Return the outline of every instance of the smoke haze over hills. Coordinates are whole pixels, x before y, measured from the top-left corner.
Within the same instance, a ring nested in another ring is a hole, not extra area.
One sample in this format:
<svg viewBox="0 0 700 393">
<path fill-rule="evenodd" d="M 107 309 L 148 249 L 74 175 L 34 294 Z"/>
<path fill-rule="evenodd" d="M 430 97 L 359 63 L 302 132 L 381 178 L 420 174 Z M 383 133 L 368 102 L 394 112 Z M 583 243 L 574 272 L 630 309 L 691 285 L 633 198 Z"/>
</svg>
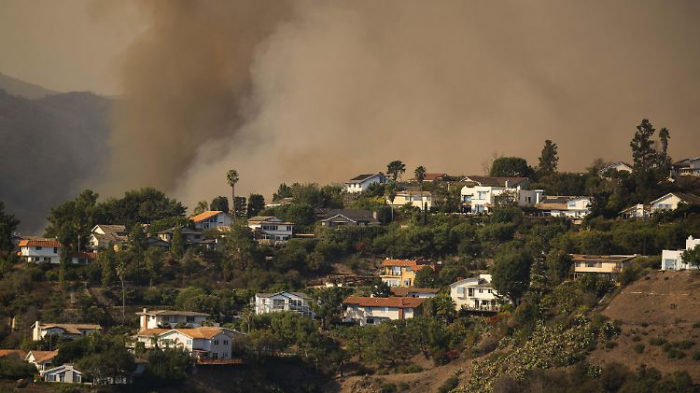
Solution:
<svg viewBox="0 0 700 393">
<path fill-rule="evenodd" d="M 691 2 L 529 2 L 385 1 L 325 2 L 312 0 L 285 2 L 150 2 L 151 26 L 129 52 L 124 80 L 125 93 L 133 102 L 118 115 L 112 143 L 116 153 L 110 182 L 119 188 L 150 184 L 174 190 L 188 203 L 226 192 L 225 173 L 228 168 L 239 168 L 242 191 L 272 191 L 280 181 L 342 181 L 358 172 L 383 170 L 390 159 L 402 159 L 411 168 L 424 164 L 429 170 L 462 173 L 480 172 L 481 163 L 495 152 L 523 156 L 534 162 L 545 138 L 559 143 L 562 169 L 579 170 L 596 158 L 629 159 L 629 140 L 642 116 L 671 129 L 671 153 L 678 156 L 697 154 L 698 144 L 694 128 L 700 118 L 700 76 L 700 54 L 695 37 L 700 36 L 700 6 Z"/>
</svg>

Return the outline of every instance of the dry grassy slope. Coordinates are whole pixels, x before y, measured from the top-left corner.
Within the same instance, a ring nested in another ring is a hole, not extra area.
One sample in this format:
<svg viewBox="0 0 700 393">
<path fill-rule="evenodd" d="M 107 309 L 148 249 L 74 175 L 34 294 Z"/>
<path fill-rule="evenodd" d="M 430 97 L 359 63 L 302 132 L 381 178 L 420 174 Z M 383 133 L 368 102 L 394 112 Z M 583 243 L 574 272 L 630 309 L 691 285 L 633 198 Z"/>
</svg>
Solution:
<svg viewBox="0 0 700 393">
<path fill-rule="evenodd" d="M 695 382 L 700 382 L 700 361 L 692 360 L 692 353 L 700 351 L 700 328 L 692 328 L 693 323 L 700 322 L 700 273 L 686 271 L 678 272 L 669 271 L 665 272 L 654 272 L 623 289 L 601 313 L 606 316 L 622 322 L 622 333 L 617 341 L 618 346 L 612 349 L 606 349 L 602 344 L 588 357 L 592 363 L 601 364 L 614 361 L 621 362 L 634 370 L 642 364 L 656 368 L 665 373 L 683 370 L 687 370 Z M 688 355 L 683 359 L 670 359 L 660 347 L 650 345 L 649 340 L 655 337 L 662 337 L 670 342 L 689 340 L 696 342 L 694 347 L 684 351 Z M 634 346 L 642 342 L 645 346 L 644 353 L 640 354 L 634 350 Z M 632 341 L 635 336 L 641 337 L 641 341 Z"/>
</svg>

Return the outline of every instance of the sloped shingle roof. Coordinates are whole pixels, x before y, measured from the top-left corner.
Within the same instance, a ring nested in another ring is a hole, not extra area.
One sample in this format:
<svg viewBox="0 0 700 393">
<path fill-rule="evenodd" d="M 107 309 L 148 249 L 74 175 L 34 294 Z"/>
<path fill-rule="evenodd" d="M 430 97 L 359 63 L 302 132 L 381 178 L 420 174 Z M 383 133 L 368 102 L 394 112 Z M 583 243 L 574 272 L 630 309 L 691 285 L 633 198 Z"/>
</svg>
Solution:
<svg viewBox="0 0 700 393">
<path fill-rule="evenodd" d="M 343 301 L 344 305 L 356 305 L 362 307 L 381 307 L 404 308 L 417 308 L 426 300 L 421 298 L 401 297 L 389 297 L 385 298 L 377 297 L 356 297 L 352 296 L 347 298 Z"/>
</svg>

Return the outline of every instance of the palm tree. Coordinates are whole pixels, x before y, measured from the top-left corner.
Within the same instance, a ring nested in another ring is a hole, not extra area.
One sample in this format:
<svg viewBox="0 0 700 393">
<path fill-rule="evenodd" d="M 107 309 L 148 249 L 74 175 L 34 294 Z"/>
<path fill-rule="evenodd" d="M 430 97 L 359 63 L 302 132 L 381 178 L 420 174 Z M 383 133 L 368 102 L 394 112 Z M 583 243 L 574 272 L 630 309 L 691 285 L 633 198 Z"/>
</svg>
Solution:
<svg viewBox="0 0 700 393">
<path fill-rule="evenodd" d="M 419 183 L 420 190 L 422 195 L 423 188 L 422 186 L 425 178 L 426 170 L 425 166 L 420 166 L 415 169 L 414 174 L 415 178 Z"/>
<path fill-rule="evenodd" d="M 387 173 L 391 175 L 393 179 L 394 183 L 396 183 L 398 178 L 401 174 L 405 173 L 406 169 L 405 164 L 398 160 L 394 160 L 387 165 Z"/>
<path fill-rule="evenodd" d="M 230 187 L 231 187 L 232 191 L 232 201 L 231 208 L 234 221 L 236 220 L 235 203 L 235 185 L 239 180 L 239 175 L 237 171 L 238 170 L 232 169 L 227 172 L 227 182 Z"/>
<path fill-rule="evenodd" d="M 194 214 L 197 215 L 209 210 L 209 204 L 206 202 L 208 201 L 199 201 L 196 206 L 194 210 Z"/>
</svg>

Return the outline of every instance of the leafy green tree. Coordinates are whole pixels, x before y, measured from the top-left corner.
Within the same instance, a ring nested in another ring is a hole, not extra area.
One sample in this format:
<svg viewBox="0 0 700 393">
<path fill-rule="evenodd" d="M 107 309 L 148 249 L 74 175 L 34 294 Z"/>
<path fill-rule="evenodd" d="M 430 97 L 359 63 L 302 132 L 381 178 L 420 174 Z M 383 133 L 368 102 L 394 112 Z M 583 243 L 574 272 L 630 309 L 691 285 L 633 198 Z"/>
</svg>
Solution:
<svg viewBox="0 0 700 393">
<path fill-rule="evenodd" d="M 547 274 L 550 280 L 555 283 L 560 283 L 570 277 L 571 273 L 571 269 L 573 266 L 573 262 L 571 256 L 567 253 L 556 250 L 553 250 L 546 256 Z"/>
<path fill-rule="evenodd" d="M 229 202 L 227 198 L 223 196 L 219 196 L 215 198 L 211 202 L 210 206 L 210 210 L 215 211 L 229 212 Z"/>
<path fill-rule="evenodd" d="M 554 143 L 550 140 L 546 140 L 540 156 L 539 161 L 538 174 L 541 176 L 548 175 L 556 172 L 558 165 L 558 148 L 556 143 Z"/>
<path fill-rule="evenodd" d="M 263 210 L 265 209 L 265 200 L 263 195 L 259 194 L 250 194 L 248 199 L 248 203 L 247 214 L 248 218 L 256 216 Z"/>
<path fill-rule="evenodd" d="M 235 197 L 233 210 L 235 215 L 238 217 L 244 217 L 245 219 L 247 212 L 246 214 L 247 207 L 246 198 L 244 197 Z"/>
<path fill-rule="evenodd" d="M 448 293 L 441 293 L 436 296 L 425 301 L 422 306 L 424 315 L 439 321 L 446 325 L 454 321 L 457 314 L 455 303 Z"/>
<path fill-rule="evenodd" d="M 658 165 L 663 174 L 667 174 L 671 167 L 672 160 L 668 153 L 668 148 L 669 140 L 671 139 L 670 135 L 670 131 L 665 127 L 660 130 L 659 135 L 659 141 L 661 145 L 661 150 L 658 154 Z"/>
<path fill-rule="evenodd" d="M 121 284 L 122 298 L 122 324 L 126 323 L 125 322 L 125 300 L 126 294 L 125 287 L 125 283 L 127 271 L 126 256 L 122 253 L 116 254 L 117 258 L 115 268 L 117 276 L 119 279 Z"/>
<path fill-rule="evenodd" d="M 149 353 L 146 371 L 142 379 L 148 387 L 153 388 L 172 386 L 180 384 L 184 381 L 187 375 L 187 371 L 193 364 L 193 359 L 185 349 L 177 348 L 157 348 Z"/>
<path fill-rule="evenodd" d="M 146 271 L 148 275 L 149 281 L 151 285 L 158 280 L 161 276 L 163 268 L 164 252 L 161 247 L 152 247 L 147 249 L 145 253 L 144 266 Z"/>
<path fill-rule="evenodd" d="M 499 294 L 508 297 L 510 301 L 514 304 L 522 297 L 527 290 L 530 284 L 530 269 L 532 262 L 532 258 L 527 252 L 508 249 L 496 255 L 493 266 L 491 270 L 493 286 Z"/>
<path fill-rule="evenodd" d="M 273 194 L 273 201 L 278 201 L 283 199 L 292 197 L 292 191 L 290 187 L 285 183 L 283 183 L 279 185 L 277 192 Z"/>
<path fill-rule="evenodd" d="M 321 322 L 321 329 L 327 330 L 330 325 L 339 321 L 340 321 L 342 314 L 342 301 L 348 296 L 350 291 L 349 292 L 346 288 L 336 287 L 316 291 L 312 296 L 313 300 L 310 305 L 315 315 Z"/>
<path fill-rule="evenodd" d="M 235 209 L 235 186 L 238 183 L 239 179 L 239 175 L 237 171 L 238 170 L 232 169 L 227 172 L 227 184 L 231 187 L 232 193 L 232 200 Z M 236 220 L 235 210 L 233 212 L 232 210 L 234 221 Z"/>
<path fill-rule="evenodd" d="M 0 200 L 0 258 L 1 258 L 7 255 L 14 249 L 14 245 L 11 240 L 11 238 L 20 222 L 14 215 L 4 212 L 4 203 Z"/>
<path fill-rule="evenodd" d="M 518 157 L 498 157 L 493 162 L 491 166 L 489 176 L 500 177 L 531 177 L 533 173 L 533 169 L 528 165 L 525 159 Z"/>
<path fill-rule="evenodd" d="M 682 253 L 682 257 L 683 261 L 691 265 L 696 267 L 700 267 L 700 246 L 697 246 L 691 249 L 687 250 L 686 250 Z"/>
<path fill-rule="evenodd" d="M 186 207 L 176 200 L 168 198 L 163 192 L 150 187 L 146 187 L 138 190 L 127 191 L 121 199 L 111 198 L 102 203 L 98 204 L 97 208 L 99 217 L 96 221 L 102 224 L 121 224 L 125 225 L 129 228 L 138 223 L 147 224 L 151 224 L 160 220 L 177 217 L 185 217 Z"/>
<path fill-rule="evenodd" d="M 196 206 L 193 212 L 195 216 L 209 210 L 209 204 L 205 201 L 199 201 Z"/>
<path fill-rule="evenodd" d="M 185 250 L 185 246 L 181 228 L 178 227 L 173 230 L 173 234 L 170 247 L 170 251 L 172 255 L 175 259 L 180 259 L 184 256 Z"/>
<path fill-rule="evenodd" d="M 434 288 L 436 285 L 436 274 L 434 270 L 430 268 L 426 267 L 421 269 L 416 272 L 415 277 L 414 286 L 424 288 Z"/>
<path fill-rule="evenodd" d="M 406 172 L 406 168 L 405 164 L 398 160 L 395 160 L 390 162 L 387 166 L 387 172 L 391 177 L 394 183 L 396 183 L 400 175 L 401 175 Z"/>
<path fill-rule="evenodd" d="M 98 195 L 90 190 L 85 190 L 73 200 L 64 203 L 51 209 L 49 216 L 47 218 L 49 224 L 46 229 L 44 236 L 50 238 L 56 238 L 63 246 L 68 248 L 72 251 L 78 251 L 82 249 L 87 238 L 89 237 L 91 228 L 94 226 L 97 216 L 97 211 L 96 207 Z"/>
<path fill-rule="evenodd" d="M 116 257 L 115 252 L 111 244 L 109 244 L 105 251 L 99 254 L 98 260 L 101 267 L 101 280 L 103 286 L 108 286 L 114 281 L 116 265 Z"/>
</svg>

